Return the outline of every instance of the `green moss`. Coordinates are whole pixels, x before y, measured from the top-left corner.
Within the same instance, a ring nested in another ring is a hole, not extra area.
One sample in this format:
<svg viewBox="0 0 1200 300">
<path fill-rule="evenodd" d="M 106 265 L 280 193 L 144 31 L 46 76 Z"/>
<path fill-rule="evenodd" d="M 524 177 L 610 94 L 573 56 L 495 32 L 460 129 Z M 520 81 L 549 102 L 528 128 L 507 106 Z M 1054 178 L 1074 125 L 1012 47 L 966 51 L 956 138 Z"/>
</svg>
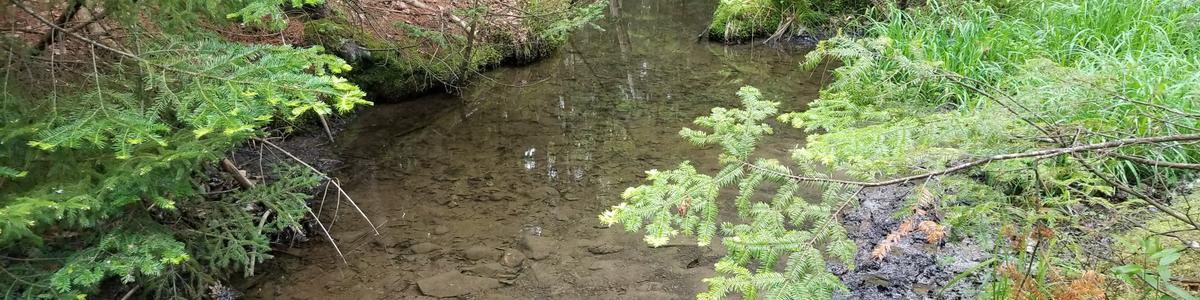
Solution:
<svg viewBox="0 0 1200 300">
<path fill-rule="evenodd" d="M 582 26 L 601 16 L 606 2 L 601 1 L 587 6 L 573 8 L 568 0 L 526 1 L 525 11 L 531 15 L 524 24 L 529 30 L 529 37 L 521 38 L 506 30 L 486 30 L 477 38 L 488 42 L 476 43 L 466 52 L 468 42 L 465 36 L 444 33 L 403 23 L 393 25 L 407 31 L 410 40 L 402 41 L 383 40 L 352 25 L 343 18 L 334 17 L 308 22 L 305 26 L 305 38 L 336 52 L 355 63 L 356 69 L 348 76 L 377 100 L 398 99 L 448 83 L 456 84 L 478 71 L 505 63 L 526 63 L 548 55 L 565 43 L 569 30 Z M 366 55 L 354 55 L 348 45 L 356 45 L 366 49 Z M 422 47 L 411 47 L 418 44 Z"/>
<path fill-rule="evenodd" d="M 319 44 L 346 57 L 350 43 L 364 48 L 365 54 L 354 61 L 355 67 L 348 77 L 377 99 L 387 100 L 421 92 L 434 86 L 425 70 L 431 70 L 436 68 L 421 65 L 420 53 L 414 49 L 406 49 L 394 41 L 381 40 L 351 25 L 342 18 L 335 17 L 307 22 L 304 31 L 306 40 Z M 399 50 L 382 50 L 384 49 L 401 49 Z"/>
<path fill-rule="evenodd" d="M 825 1 L 803 0 L 721 0 L 714 12 L 713 20 L 708 29 L 710 39 L 729 42 L 737 42 L 767 36 L 773 33 L 790 17 L 795 17 L 791 25 L 793 32 L 797 32 L 814 28 L 828 27 L 832 24 L 831 17 L 862 12 L 869 5 L 869 1 L 861 0 L 837 0 Z"/>
<path fill-rule="evenodd" d="M 713 20 L 709 27 L 709 34 L 711 38 L 724 41 L 732 41 L 748 39 L 757 36 L 768 34 L 776 28 L 782 20 L 781 15 L 770 0 L 722 0 L 714 13 Z"/>
</svg>

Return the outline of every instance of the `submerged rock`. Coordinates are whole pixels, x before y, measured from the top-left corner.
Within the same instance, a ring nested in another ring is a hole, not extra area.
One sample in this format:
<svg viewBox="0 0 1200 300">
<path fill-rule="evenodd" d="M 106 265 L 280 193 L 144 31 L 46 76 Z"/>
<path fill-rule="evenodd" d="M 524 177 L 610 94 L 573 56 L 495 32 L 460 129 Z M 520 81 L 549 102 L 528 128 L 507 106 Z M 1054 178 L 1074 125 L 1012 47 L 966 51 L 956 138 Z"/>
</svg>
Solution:
<svg viewBox="0 0 1200 300">
<path fill-rule="evenodd" d="M 520 242 L 520 245 L 530 259 L 537 260 L 541 260 L 546 258 L 552 253 L 554 246 L 553 241 L 543 237 L 531 235 L 523 235 Z"/>
<path fill-rule="evenodd" d="M 494 278 L 507 279 L 515 278 L 516 276 L 515 271 L 510 268 L 494 262 L 487 263 L 466 268 L 463 270 L 474 275 Z"/>
<path fill-rule="evenodd" d="M 468 248 L 463 251 L 463 256 L 468 259 L 473 260 L 495 260 L 495 259 L 499 253 L 496 249 L 489 247 L 476 245 Z"/>
<path fill-rule="evenodd" d="M 465 275 L 457 271 L 443 273 L 419 280 L 417 283 L 422 294 L 434 297 L 454 297 L 468 294 L 480 291 L 501 287 L 502 285 L 497 279 Z"/>
<path fill-rule="evenodd" d="M 535 199 L 546 200 L 556 200 L 562 198 L 558 190 L 552 187 L 548 186 L 541 186 L 532 189 L 528 192 L 530 197 Z"/>
<path fill-rule="evenodd" d="M 442 246 L 427 242 L 414 245 L 410 248 L 415 254 L 423 254 L 439 250 L 443 247 Z"/>
<path fill-rule="evenodd" d="M 510 250 L 506 250 L 500 261 L 501 264 L 508 267 L 515 267 L 520 266 L 524 262 L 526 258 L 524 254 L 519 251 Z"/>
<path fill-rule="evenodd" d="M 603 244 L 599 245 L 592 246 L 587 248 L 587 251 L 593 254 L 599 255 L 615 253 L 622 251 L 624 247 L 608 244 Z"/>
</svg>

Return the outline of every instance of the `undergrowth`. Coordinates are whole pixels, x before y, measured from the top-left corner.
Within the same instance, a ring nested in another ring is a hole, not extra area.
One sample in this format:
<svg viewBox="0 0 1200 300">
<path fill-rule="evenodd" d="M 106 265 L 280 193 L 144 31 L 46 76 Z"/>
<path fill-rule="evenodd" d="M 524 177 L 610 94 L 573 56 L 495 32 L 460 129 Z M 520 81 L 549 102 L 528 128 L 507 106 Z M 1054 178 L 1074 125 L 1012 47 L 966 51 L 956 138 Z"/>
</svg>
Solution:
<svg viewBox="0 0 1200 300">
<path fill-rule="evenodd" d="M 685 163 L 675 170 L 649 172 L 648 182 L 623 194 L 624 202 L 600 216 L 606 224 L 622 224 L 629 231 L 645 230 L 650 245 L 661 245 L 676 235 L 697 235 L 702 245 L 719 238 L 731 251 L 716 264 L 718 272 L 700 298 L 721 298 L 731 292 L 774 299 L 810 299 L 850 292 L 826 269 L 827 263 L 853 267 L 854 243 L 847 240 L 838 216 L 855 206 L 857 188 L 903 184 L 914 184 L 914 192 L 896 219 L 906 219 L 883 241 L 870 241 L 871 258 L 881 263 L 893 258 L 889 245 L 918 231 L 933 248 L 969 239 L 987 249 L 991 258 L 956 278 L 979 277 L 986 284 L 976 287 L 976 297 L 992 299 L 1086 299 L 1156 297 L 1194 300 L 1200 212 L 1193 193 L 1196 170 L 1200 170 L 1199 126 L 1200 44 L 1200 6 L 1189 0 L 1021 0 L 980 2 L 930 1 L 917 8 L 891 10 L 874 20 L 862 37 L 839 36 L 822 42 L 808 56 L 806 69 L 837 60 L 836 78 L 805 111 L 779 114 L 751 88 L 742 89 L 742 109 L 715 108 L 712 115 L 695 120 L 706 132 L 684 128 L 680 135 L 698 144 L 721 146 L 721 170 L 710 176 Z M 766 120 L 772 118 L 810 134 L 787 163 L 752 155 L 759 139 L 775 130 Z M 816 184 L 826 191 L 824 199 L 799 199 L 793 192 L 802 183 Z M 719 198 L 722 187 L 736 186 L 738 196 L 729 205 Z M 725 205 L 736 207 L 739 219 L 726 221 L 716 218 Z M 912 221 L 913 214 L 930 223 Z"/>
<path fill-rule="evenodd" d="M 5 71 L 0 160 L 5 175 L 0 181 L 0 266 L 3 298 L 82 298 L 121 283 L 159 299 L 205 297 L 237 270 L 247 275 L 270 254 L 272 240 L 282 234 L 305 234 L 302 221 L 307 211 L 307 189 L 318 184 L 317 175 L 303 168 L 281 164 L 255 187 L 222 192 L 209 190 L 213 186 L 202 183 L 214 162 L 245 141 L 266 136 L 268 129 L 369 105 L 360 89 L 339 76 L 351 67 L 320 47 L 300 48 L 289 46 L 239 44 L 224 40 L 186 20 L 246 21 L 253 26 L 281 28 L 283 1 L 263 1 L 201 6 L 167 3 L 108 1 L 109 16 L 133 36 L 124 44 L 76 33 L 64 33 L 63 42 L 76 49 L 70 59 L 87 59 L 85 73 L 47 73 L 29 57 L 41 57 L 40 50 L 23 47 L 19 39 L 4 40 L 10 52 Z M 37 13 L 24 3 L 13 1 L 7 12 Z M 26 80 L 44 75 L 55 80 L 42 82 Z M 298 7 L 318 1 L 286 3 Z M 159 13 L 172 18 L 144 18 Z M 50 72 L 61 66 L 46 65 Z"/>
<path fill-rule="evenodd" d="M 65 299 L 139 297 L 155 299 L 231 299 L 236 297 L 235 284 L 254 274 L 279 243 L 310 234 L 308 198 L 312 188 L 328 177 L 290 154 L 288 162 L 257 167 L 264 172 L 246 173 L 229 156 L 249 141 L 275 147 L 270 137 L 370 104 L 360 87 L 346 78 L 352 70 L 350 63 L 329 53 L 342 53 L 346 41 L 364 37 L 362 29 L 337 22 L 338 11 L 328 20 L 308 20 L 306 28 L 322 45 L 307 47 L 242 43 L 222 38 L 228 28 L 275 34 L 299 13 L 327 4 L 320 0 L 174 1 L 69 1 L 44 3 L 10 0 L 0 10 L 0 16 L 32 20 L 31 30 L 48 27 L 46 46 L 7 32 L 0 41 L 6 50 L 0 117 L 0 267 L 0 299 Z M 389 68 L 433 67 L 422 71 L 432 76 L 461 76 L 509 55 L 496 46 L 410 57 L 408 52 L 384 52 L 395 43 L 371 43 L 372 53 L 388 53 L 380 63 Z M 598 16 L 602 4 L 574 7 L 563 1 L 527 1 L 528 9 L 543 18 L 535 22 L 536 39 L 550 45 L 564 42 L 567 30 L 583 25 Z M 400 24 L 420 40 L 429 40 L 447 48 L 473 43 L 459 36 Z M 86 20 L 55 21 L 55 15 L 74 16 L 77 11 L 104 11 Z M 476 22 L 485 18 L 485 12 L 470 9 L 453 13 Z M 390 73 L 374 80 L 404 81 L 414 75 Z"/>
</svg>

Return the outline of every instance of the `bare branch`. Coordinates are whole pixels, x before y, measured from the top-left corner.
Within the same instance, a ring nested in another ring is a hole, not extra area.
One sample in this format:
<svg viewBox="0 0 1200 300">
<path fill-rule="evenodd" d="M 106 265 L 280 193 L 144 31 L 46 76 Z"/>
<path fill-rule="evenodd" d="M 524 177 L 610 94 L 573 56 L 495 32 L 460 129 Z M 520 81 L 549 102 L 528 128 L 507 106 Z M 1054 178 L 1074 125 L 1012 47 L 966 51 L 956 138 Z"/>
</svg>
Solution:
<svg viewBox="0 0 1200 300">
<path fill-rule="evenodd" d="M 1185 141 L 1200 141 L 1200 134 L 1189 134 L 1185 135 L 1176 135 L 1134 138 L 1070 147 L 1046 149 L 1019 153 L 995 155 L 961 164 L 937 171 L 882 181 L 867 182 L 826 178 L 797 176 L 788 174 L 780 174 L 797 181 L 816 182 L 821 182 L 869 187 L 882 186 L 904 183 L 952 173 L 993 162 L 1021 158 L 1043 158 L 1102 149 L 1109 149 L 1141 144 L 1150 144 Z M 743 161 L 744 165 L 757 169 L 770 172 L 774 171 Z"/>
<path fill-rule="evenodd" d="M 57 41 L 61 28 L 68 22 L 73 19 L 76 14 L 83 5 L 83 1 L 78 0 L 70 2 L 64 12 L 61 13 L 55 22 L 55 26 L 52 26 L 48 32 L 44 36 L 35 47 L 36 50 L 40 52 L 50 45 Z M 27 10 L 31 15 L 38 16 Z M 42 19 L 39 15 L 38 19 Z"/>
<path fill-rule="evenodd" d="M 1194 170 L 1200 170 L 1200 164 L 1182 163 L 1154 160 L 1144 158 L 1116 153 L 1111 153 L 1108 155 L 1119 158 L 1142 164 L 1170 168 Z"/>
<path fill-rule="evenodd" d="M 36 19 L 40 22 L 51 27 L 54 30 L 62 31 L 70 36 L 105 50 L 139 61 L 144 61 L 144 59 L 127 51 L 121 50 L 87 38 L 73 31 L 67 30 L 56 24 L 44 18 L 33 11 L 18 0 L 8 0 L 12 4 Z"/>
<path fill-rule="evenodd" d="M 241 170 L 237 166 L 237 165 L 227 158 L 223 158 L 220 162 L 222 167 L 225 171 L 233 176 L 238 182 L 241 187 L 245 189 L 251 189 L 255 187 L 255 184 L 245 176 Z"/>
</svg>

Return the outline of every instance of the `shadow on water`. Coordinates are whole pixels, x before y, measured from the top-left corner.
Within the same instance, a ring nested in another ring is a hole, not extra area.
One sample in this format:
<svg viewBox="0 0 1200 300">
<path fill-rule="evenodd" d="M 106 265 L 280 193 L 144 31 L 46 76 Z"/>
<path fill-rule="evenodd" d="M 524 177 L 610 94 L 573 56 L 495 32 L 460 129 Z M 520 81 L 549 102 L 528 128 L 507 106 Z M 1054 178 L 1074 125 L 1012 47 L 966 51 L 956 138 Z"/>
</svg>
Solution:
<svg viewBox="0 0 1200 300">
<path fill-rule="evenodd" d="M 712 274 L 712 264 L 724 249 L 681 244 L 671 247 L 648 249 L 638 235 L 597 226 L 596 214 L 619 201 L 620 192 L 642 180 L 644 170 L 670 168 L 687 159 L 704 168 L 715 168 L 716 151 L 696 148 L 677 136 L 678 130 L 716 106 L 736 106 L 735 90 L 746 84 L 760 88 L 768 97 L 784 101 L 784 110 L 796 110 L 815 97 L 825 75 L 799 70 L 802 49 L 784 50 L 757 45 L 728 46 L 695 40 L 709 20 L 716 1 L 660 0 L 612 0 L 607 18 L 598 23 L 604 30 L 588 28 L 576 32 L 567 46 L 545 60 L 520 68 L 503 68 L 482 74 L 458 96 L 439 94 L 373 108 L 360 114 L 339 139 L 338 150 L 343 166 L 339 175 L 357 202 L 380 228 L 378 237 L 342 202 L 330 195 L 319 209 L 349 262 L 344 265 L 327 242 L 312 241 L 275 262 L 276 269 L 248 293 L 251 298 L 284 299 L 396 299 L 471 292 L 467 297 L 503 299 L 690 298 L 704 287 L 700 279 Z M 788 149 L 803 137 L 785 135 L 776 149 Z M 448 277 L 447 272 L 475 277 Z"/>
</svg>

